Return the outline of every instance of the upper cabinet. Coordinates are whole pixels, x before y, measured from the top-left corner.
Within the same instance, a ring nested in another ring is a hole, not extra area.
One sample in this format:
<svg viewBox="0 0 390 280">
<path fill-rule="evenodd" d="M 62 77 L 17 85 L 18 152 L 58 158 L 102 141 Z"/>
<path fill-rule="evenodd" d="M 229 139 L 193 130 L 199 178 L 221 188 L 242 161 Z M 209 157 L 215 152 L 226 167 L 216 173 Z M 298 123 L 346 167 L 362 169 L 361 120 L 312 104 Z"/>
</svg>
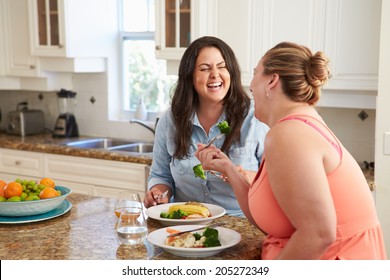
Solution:
<svg viewBox="0 0 390 280">
<path fill-rule="evenodd" d="M 323 49 L 330 58 L 333 76 L 327 88 L 332 89 L 361 90 L 377 90 L 378 85 L 379 51 L 381 12 L 381 0 L 332 0 L 326 2 L 325 29 L 324 44 Z"/>
<path fill-rule="evenodd" d="M 31 47 L 31 51 L 33 55 L 44 57 L 58 57 L 81 58 L 101 57 L 107 55 L 107 41 L 104 40 L 109 32 L 109 1 L 105 0 L 29 0 Z"/>
<path fill-rule="evenodd" d="M 0 55 L 5 57 L 0 62 L 0 89 L 13 89 L 49 91 L 58 90 L 63 87 L 72 89 L 72 73 L 91 73 L 107 71 L 107 57 L 112 56 L 116 48 L 118 27 L 117 22 L 117 10 L 110 0 L 1 0 L 0 7 L 0 20 L 1 36 Z"/>
<path fill-rule="evenodd" d="M 27 1 L 23 0 L 3 0 L 2 13 L 2 17 L 4 26 L 5 52 L 6 58 L 4 62 L 5 71 L 7 76 L 28 77 L 39 77 L 39 72 L 38 62 L 37 58 L 31 55 L 29 46 L 30 38 L 28 30 L 29 26 L 27 5 Z"/>
<path fill-rule="evenodd" d="M 199 0 L 156 0 L 155 4 L 156 26 L 155 34 L 156 48 L 156 57 L 161 59 L 174 60 L 180 60 L 186 48 L 193 40 L 201 36 L 206 35 L 210 32 L 210 26 L 208 26 L 210 11 L 214 10 L 215 1 Z"/>
</svg>

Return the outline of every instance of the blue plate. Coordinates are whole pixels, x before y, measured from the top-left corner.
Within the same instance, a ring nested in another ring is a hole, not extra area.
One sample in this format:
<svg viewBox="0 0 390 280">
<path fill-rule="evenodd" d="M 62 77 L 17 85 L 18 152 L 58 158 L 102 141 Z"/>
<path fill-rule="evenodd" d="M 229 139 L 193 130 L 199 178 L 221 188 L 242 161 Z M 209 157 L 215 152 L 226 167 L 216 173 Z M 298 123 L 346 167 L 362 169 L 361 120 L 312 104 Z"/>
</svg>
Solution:
<svg viewBox="0 0 390 280">
<path fill-rule="evenodd" d="M 38 215 L 26 216 L 16 217 L 12 217 L 0 216 L 0 224 L 15 224 L 28 223 L 41 221 L 57 217 L 62 215 L 66 213 L 72 208 L 72 204 L 67 200 L 65 199 L 58 207 L 51 211 L 43 214 Z"/>
</svg>

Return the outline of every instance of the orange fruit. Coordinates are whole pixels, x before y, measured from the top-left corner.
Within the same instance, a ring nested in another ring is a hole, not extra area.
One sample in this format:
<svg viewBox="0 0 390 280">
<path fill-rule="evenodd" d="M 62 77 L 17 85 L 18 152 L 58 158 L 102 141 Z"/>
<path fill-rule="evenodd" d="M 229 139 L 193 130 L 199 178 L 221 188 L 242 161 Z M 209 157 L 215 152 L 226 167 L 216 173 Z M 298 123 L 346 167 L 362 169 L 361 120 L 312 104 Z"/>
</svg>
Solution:
<svg viewBox="0 0 390 280">
<path fill-rule="evenodd" d="M 0 196 L 3 196 L 4 198 L 4 188 L 7 184 L 4 180 L 0 180 Z"/>
<path fill-rule="evenodd" d="M 5 186 L 3 192 L 4 190 L 4 196 L 5 198 L 9 198 L 15 196 L 19 196 L 22 194 L 23 190 L 22 185 L 19 183 L 14 181 L 9 183 Z"/>
<path fill-rule="evenodd" d="M 50 178 L 46 178 L 48 177 L 44 178 L 41 179 L 39 184 L 44 185 L 47 187 L 55 188 L 55 184 L 54 180 L 53 180 Z"/>
<path fill-rule="evenodd" d="M 59 196 L 59 193 L 54 188 L 48 187 L 46 187 L 40 192 L 39 197 L 42 199 L 53 198 Z"/>
</svg>

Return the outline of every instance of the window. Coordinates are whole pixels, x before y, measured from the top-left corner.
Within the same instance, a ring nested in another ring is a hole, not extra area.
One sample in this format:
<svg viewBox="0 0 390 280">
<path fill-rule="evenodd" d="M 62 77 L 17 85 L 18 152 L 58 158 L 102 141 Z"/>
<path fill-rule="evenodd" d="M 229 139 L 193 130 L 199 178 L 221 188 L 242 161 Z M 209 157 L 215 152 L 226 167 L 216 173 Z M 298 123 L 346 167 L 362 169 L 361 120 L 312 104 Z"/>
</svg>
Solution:
<svg viewBox="0 0 390 280">
<path fill-rule="evenodd" d="M 167 74 L 166 60 L 157 60 L 155 57 L 155 43 L 154 39 L 155 23 L 155 0 L 121 0 L 122 6 L 121 24 L 122 54 L 124 87 L 123 96 L 123 110 L 135 110 L 140 99 L 143 99 L 148 111 L 156 112 L 165 110 L 169 105 L 169 99 L 172 87 L 177 80 L 177 76 Z"/>
</svg>

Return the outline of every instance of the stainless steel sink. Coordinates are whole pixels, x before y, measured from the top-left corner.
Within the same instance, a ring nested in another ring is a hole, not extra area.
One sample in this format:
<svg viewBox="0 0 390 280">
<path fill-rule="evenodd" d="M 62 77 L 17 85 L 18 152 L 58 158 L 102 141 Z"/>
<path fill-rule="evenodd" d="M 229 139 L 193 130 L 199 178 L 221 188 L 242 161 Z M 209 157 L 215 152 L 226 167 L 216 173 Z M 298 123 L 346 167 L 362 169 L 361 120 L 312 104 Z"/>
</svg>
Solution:
<svg viewBox="0 0 390 280">
<path fill-rule="evenodd" d="M 66 141 L 61 144 L 63 145 L 76 148 L 87 149 L 102 149 L 112 151 L 124 152 L 145 154 L 153 152 L 153 143 L 147 142 L 136 141 L 120 139 L 110 138 L 93 138 L 87 139 L 70 141 Z"/>
<path fill-rule="evenodd" d="M 154 144 L 150 143 L 138 142 L 140 143 L 127 144 L 129 145 L 116 146 L 108 148 L 108 150 L 115 151 L 127 152 L 140 153 L 152 153 L 153 151 L 153 145 Z"/>
</svg>

